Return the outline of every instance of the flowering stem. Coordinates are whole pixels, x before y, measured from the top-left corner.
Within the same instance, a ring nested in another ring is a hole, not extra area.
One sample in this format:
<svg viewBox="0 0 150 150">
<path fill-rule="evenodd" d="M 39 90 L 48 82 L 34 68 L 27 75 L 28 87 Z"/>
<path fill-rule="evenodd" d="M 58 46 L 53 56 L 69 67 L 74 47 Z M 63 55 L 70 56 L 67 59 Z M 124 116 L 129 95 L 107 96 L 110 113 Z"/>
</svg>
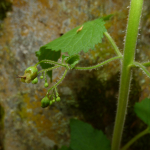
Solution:
<svg viewBox="0 0 150 150">
<path fill-rule="evenodd" d="M 86 70 L 95 69 L 104 65 L 108 63 L 109 62 L 114 61 L 114 60 L 122 58 L 122 56 L 117 56 L 112 58 L 111 58 L 101 63 L 94 66 L 88 67 L 75 67 L 74 69 L 82 70 Z"/>
<path fill-rule="evenodd" d="M 54 66 L 56 67 L 52 67 L 48 69 L 44 69 L 38 72 L 38 74 L 42 73 L 43 72 L 48 72 L 49 71 L 57 68 L 61 66 Z"/>
<path fill-rule="evenodd" d="M 43 60 L 34 65 L 36 66 L 41 63 L 46 63 L 53 64 L 66 67 L 66 65 L 65 64 L 61 64 L 57 62 L 50 60 Z"/>
<path fill-rule="evenodd" d="M 63 75 L 59 81 L 49 89 L 46 95 L 48 95 L 48 94 L 51 90 L 59 85 L 65 77 L 67 73 L 68 69 L 66 69 Z"/>
</svg>

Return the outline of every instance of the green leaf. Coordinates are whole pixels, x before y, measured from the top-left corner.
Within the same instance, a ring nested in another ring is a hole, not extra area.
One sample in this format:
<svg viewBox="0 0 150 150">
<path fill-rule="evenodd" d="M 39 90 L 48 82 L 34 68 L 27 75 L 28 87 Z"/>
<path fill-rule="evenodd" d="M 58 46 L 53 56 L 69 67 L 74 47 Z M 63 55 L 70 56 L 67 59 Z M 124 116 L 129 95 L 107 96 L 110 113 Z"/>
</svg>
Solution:
<svg viewBox="0 0 150 150">
<path fill-rule="evenodd" d="M 86 52 L 90 49 L 94 49 L 95 45 L 95 44 L 100 43 L 102 42 L 103 34 L 105 31 L 106 33 L 106 28 L 105 28 L 103 19 L 100 18 L 92 21 L 89 21 L 71 30 L 62 36 L 47 44 L 45 46 L 46 49 L 50 49 L 56 51 L 62 50 L 60 51 L 63 52 L 68 52 L 68 53 L 70 56 L 78 53 L 83 50 L 85 52 Z M 83 26 L 82 30 L 78 32 L 77 31 L 78 29 L 82 27 Z"/>
<path fill-rule="evenodd" d="M 106 16 L 100 17 L 105 21 L 109 21 L 114 15 L 115 14 L 111 14 Z"/>
<path fill-rule="evenodd" d="M 77 63 L 79 63 L 79 59 L 80 61 L 79 55 L 75 54 L 77 55 L 73 55 L 67 58 L 67 60 L 65 62 L 71 66 L 71 68 L 74 68 Z"/>
<path fill-rule="evenodd" d="M 136 103 L 134 107 L 134 110 L 137 116 L 145 123 L 150 126 L 150 99 L 148 98 L 146 98 L 140 102 Z"/>
<path fill-rule="evenodd" d="M 36 56 L 37 56 L 39 61 L 46 60 L 44 59 L 49 60 L 58 61 L 59 57 L 60 59 L 61 52 L 60 51 L 56 52 L 57 51 L 53 51 L 50 49 L 46 49 L 46 47 L 44 46 L 42 46 L 39 51 L 36 52 Z M 53 65 L 46 63 L 40 63 L 40 64 L 43 69 L 47 69 L 51 67 L 53 67 Z M 47 73 L 48 75 L 51 79 L 52 81 L 52 71 L 48 71 Z"/>
<path fill-rule="evenodd" d="M 62 62 L 68 58 L 70 57 L 68 56 L 62 55 Z"/>
<path fill-rule="evenodd" d="M 103 133 L 102 131 L 95 129 L 90 125 L 81 121 L 73 119 L 71 119 L 71 124 L 70 122 L 71 128 L 71 143 L 70 147 L 74 150 L 110 150 L 110 142 Z"/>
</svg>

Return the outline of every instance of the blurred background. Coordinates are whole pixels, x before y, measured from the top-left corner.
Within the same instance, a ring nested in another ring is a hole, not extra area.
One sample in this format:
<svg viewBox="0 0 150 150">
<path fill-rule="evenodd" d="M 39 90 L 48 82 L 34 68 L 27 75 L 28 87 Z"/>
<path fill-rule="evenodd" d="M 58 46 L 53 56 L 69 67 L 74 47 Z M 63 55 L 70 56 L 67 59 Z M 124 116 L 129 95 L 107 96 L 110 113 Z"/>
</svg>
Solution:
<svg viewBox="0 0 150 150">
<path fill-rule="evenodd" d="M 69 122 L 70 118 L 77 118 L 91 124 L 95 128 L 103 131 L 111 141 L 111 139 L 115 116 L 118 93 L 120 70 L 120 63 L 118 60 L 108 64 L 97 70 L 87 71 L 78 71 L 74 70 L 69 72 L 62 83 L 57 87 L 61 98 L 61 102 L 56 103 L 52 106 L 45 109 L 41 108 L 41 100 L 45 95 L 47 90 L 44 86 L 44 81 L 41 79 L 37 85 L 21 83 L 17 76 L 23 75 L 26 68 L 33 65 L 38 62 L 35 53 L 40 47 L 57 38 L 71 29 L 87 21 L 112 14 L 112 16 L 105 24 L 106 28 L 115 41 L 121 51 L 123 52 L 124 41 L 130 1 L 114 0 L 35 0 L 0 0 L 0 150 L 56 150 L 63 145 L 69 146 L 70 140 L 70 135 Z M 122 144 L 124 144 L 128 141 L 135 135 L 146 127 L 144 123 L 138 119 L 133 111 L 133 105 L 137 102 L 149 96 L 150 86 L 149 87 L 150 80 L 140 70 L 136 69 L 133 72 L 128 112 L 124 132 Z M 148 61 L 150 56 L 150 0 L 144 0 L 143 13 L 139 30 L 139 34 L 137 42 L 136 56 L 136 60 L 142 62 Z M 103 43 L 95 45 L 95 50 L 87 53 L 81 52 L 81 60 L 78 66 L 90 66 L 98 63 L 115 56 L 115 51 L 104 36 Z M 150 150 L 150 135 L 146 135 L 137 141 L 129 150 L 138 150 L 136 149 L 146 150 Z M 53 82 L 57 81 L 65 70 L 61 68 L 53 71 Z"/>
</svg>

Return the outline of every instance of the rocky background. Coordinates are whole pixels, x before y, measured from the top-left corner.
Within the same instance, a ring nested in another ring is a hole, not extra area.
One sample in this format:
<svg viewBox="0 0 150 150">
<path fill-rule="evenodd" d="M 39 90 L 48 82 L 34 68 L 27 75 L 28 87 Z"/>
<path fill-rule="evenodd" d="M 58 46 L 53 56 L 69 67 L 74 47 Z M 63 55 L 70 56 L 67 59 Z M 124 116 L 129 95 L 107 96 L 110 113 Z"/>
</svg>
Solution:
<svg viewBox="0 0 150 150">
<path fill-rule="evenodd" d="M 70 139 L 69 122 L 70 118 L 77 118 L 89 123 L 94 127 L 103 131 L 111 140 L 112 131 L 115 115 L 119 82 L 120 68 L 120 61 L 115 61 L 97 70 L 89 71 L 70 71 L 63 82 L 58 88 L 61 99 L 61 103 L 56 103 L 52 106 L 45 109 L 41 108 L 40 100 L 45 96 L 47 90 L 44 86 L 44 81 L 41 80 L 37 85 L 27 84 L 22 83 L 16 76 L 23 75 L 25 69 L 30 66 L 34 65 L 38 61 L 35 55 L 35 51 L 39 50 L 41 46 L 59 37 L 64 33 L 86 21 L 95 19 L 106 15 L 113 14 L 113 17 L 106 23 L 106 27 L 118 46 L 122 52 L 130 1 L 114 0 L 35 0 L 1 0 L 0 3 L 0 150 L 50 150 L 59 148 L 63 145 L 69 145 Z M 133 105 L 136 101 L 140 101 L 149 96 L 150 87 L 149 84 L 150 79 L 145 76 L 140 70 L 133 70 L 133 76 L 131 88 L 128 116 L 125 127 L 123 143 L 126 143 L 133 136 L 144 129 L 145 125 L 138 119 L 133 111 Z M 143 61 L 148 61 L 150 54 L 150 0 L 144 0 L 143 15 L 141 21 L 136 53 L 136 60 Z M 95 46 L 95 50 L 87 53 L 81 53 L 81 60 L 78 66 L 87 66 L 95 64 L 111 57 L 115 56 L 115 52 L 105 37 L 103 43 Z M 131 150 L 138 149 L 148 150 L 150 146 L 148 142 L 150 139 L 150 134 L 142 138 L 131 147 Z M 56 82 L 62 74 L 65 69 L 61 68 L 53 71 L 53 82 Z"/>
</svg>

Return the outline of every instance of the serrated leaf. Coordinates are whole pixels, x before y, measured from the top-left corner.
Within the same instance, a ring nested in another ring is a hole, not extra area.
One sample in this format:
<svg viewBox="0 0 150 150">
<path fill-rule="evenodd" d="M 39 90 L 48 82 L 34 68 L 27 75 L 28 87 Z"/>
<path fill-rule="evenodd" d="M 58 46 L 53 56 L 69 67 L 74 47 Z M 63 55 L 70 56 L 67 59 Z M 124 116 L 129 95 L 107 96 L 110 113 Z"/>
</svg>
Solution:
<svg viewBox="0 0 150 150">
<path fill-rule="evenodd" d="M 136 103 L 134 107 L 134 110 L 137 116 L 145 123 L 150 126 L 150 99 L 148 98 L 146 98 L 140 102 Z"/>
<path fill-rule="evenodd" d="M 45 46 L 42 46 L 39 51 L 36 52 L 36 56 L 37 56 L 39 61 L 46 60 L 44 59 L 49 60 L 58 61 L 59 57 L 60 59 L 61 52 L 59 51 L 55 52 L 57 51 L 53 51 L 50 49 L 46 49 Z M 43 69 L 47 69 L 51 67 L 53 67 L 53 65 L 46 63 L 40 63 L 40 64 Z M 48 75 L 51 79 L 52 81 L 52 71 L 48 71 L 47 73 Z"/>
<path fill-rule="evenodd" d="M 103 133 L 102 131 L 95 129 L 90 125 L 81 121 L 73 119 L 71 119 L 71 124 L 70 122 L 71 130 L 71 142 L 70 147 L 74 150 L 110 150 L 110 142 Z"/>
<path fill-rule="evenodd" d="M 99 18 L 101 19 L 92 20 L 94 21 L 89 21 L 71 30 L 62 36 L 47 44 L 45 46 L 46 49 L 50 49 L 56 51 L 62 50 L 60 51 L 63 52 L 68 52 L 68 53 L 70 56 L 76 54 L 77 54 L 81 51 L 87 52 L 90 49 L 94 49 L 96 43 L 101 43 L 103 37 L 103 33 L 106 32 L 106 28 L 105 28 L 103 19 Z M 78 33 L 77 31 L 83 26 L 82 31 L 81 29 Z"/>
<path fill-rule="evenodd" d="M 71 68 L 74 68 L 76 64 L 78 64 L 80 59 L 79 55 L 75 54 L 77 55 L 73 55 L 67 58 L 65 62 L 71 66 Z"/>
</svg>

